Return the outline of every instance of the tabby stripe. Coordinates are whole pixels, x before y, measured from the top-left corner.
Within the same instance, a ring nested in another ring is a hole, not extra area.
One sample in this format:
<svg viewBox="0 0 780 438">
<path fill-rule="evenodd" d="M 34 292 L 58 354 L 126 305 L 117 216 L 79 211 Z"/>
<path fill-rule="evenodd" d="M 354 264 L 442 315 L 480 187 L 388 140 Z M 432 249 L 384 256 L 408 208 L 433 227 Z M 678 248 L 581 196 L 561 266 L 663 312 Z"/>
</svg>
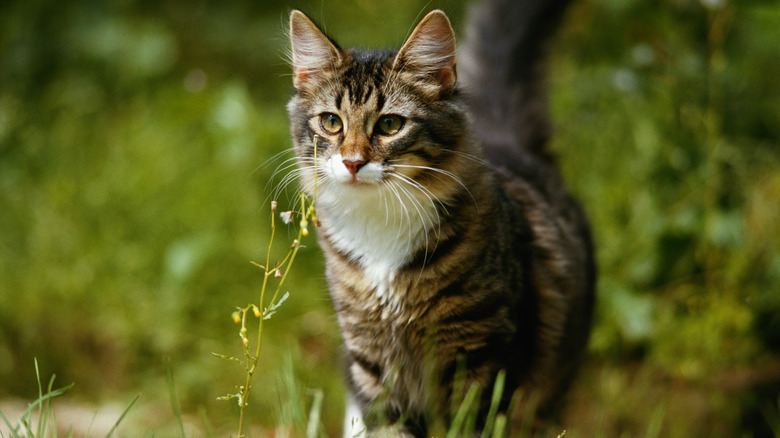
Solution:
<svg viewBox="0 0 780 438">
<path fill-rule="evenodd" d="M 432 266 L 447 258 L 451 260 L 459 258 L 458 250 L 462 248 L 466 251 L 472 248 L 463 245 L 468 245 L 468 228 L 461 221 L 468 216 L 464 210 L 474 208 L 473 200 L 466 190 L 458 184 L 456 192 L 448 195 L 448 203 L 443 207 L 437 205 L 439 215 L 444 220 L 438 231 L 432 231 L 436 240 L 432 240 L 429 245 L 434 244 L 433 249 L 424 247 L 417 251 L 411 262 L 407 265 L 407 269 L 418 270 L 426 266 Z M 433 171 L 429 177 L 446 178 L 446 176 L 437 176 Z M 421 180 L 419 177 L 417 181 L 426 186 Z"/>
<path fill-rule="evenodd" d="M 442 238 L 439 234 L 439 239 L 434 243 L 433 249 L 424 247 L 417 251 L 411 262 L 406 265 L 406 269 L 418 271 L 424 267 L 429 267 L 434 265 L 440 261 L 443 257 L 451 256 L 455 249 L 461 245 L 465 237 L 461 230 L 457 229 Z"/>
<path fill-rule="evenodd" d="M 390 149 L 397 154 L 404 152 L 412 148 L 418 143 L 420 130 L 418 129 L 414 129 L 402 136 L 394 139 L 389 145 Z"/>
<path fill-rule="evenodd" d="M 491 336 L 497 336 L 504 338 L 510 335 L 514 330 L 514 325 L 509 322 L 506 317 L 497 311 L 495 314 L 480 321 L 464 321 L 451 323 L 446 327 L 437 324 L 437 341 L 442 348 L 449 346 L 463 346 L 470 349 L 474 349 L 485 343 Z"/>
<path fill-rule="evenodd" d="M 463 117 L 456 113 L 451 113 L 446 116 L 446 122 L 442 122 L 437 119 L 431 119 L 426 124 L 428 135 L 434 143 L 444 145 L 455 145 L 460 138 L 460 128 L 463 123 Z"/>
<path fill-rule="evenodd" d="M 424 146 L 420 146 L 419 144 L 413 144 L 409 149 L 404 151 L 406 154 L 410 154 L 418 157 L 422 159 L 428 163 L 432 163 L 435 157 L 429 152 L 429 148 Z"/>
<path fill-rule="evenodd" d="M 366 104 L 370 98 L 374 90 L 373 86 L 369 85 L 365 91 L 365 95 L 364 95 L 361 103 L 364 104 Z"/>
<path fill-rule="evenodd" d="M 370 361 L 370 360 L 360 353 L 351 349 L 349 352 L 350 357 L 354 363 L 356 363 L 362 368 L 373 376 L 378 380 L 381 378 L 381 369 L 380 365 Z"/>
<path fill-rule="evenodd" d="M 466 191 L 464 187 L 450 176 L 436 171 L 425 171 L 415 178 L 420 184 L 427 187 L 430 185 L 438 185 L 445 183 L 451 189 L 457 190 L 448 194 L 449 199 L 458 196 L 457 201 L 447 201 L 449 205 L 456 206 L 469 207 L 474 205 L 473 199 Z M 455 161 L 460 158 L 455 154 L 445 154 L 441 149 L 443 146 L 436 144 L 429 146 L 421 146 L 421 153 L 415 153 L 416 149 L 411 149 L 407 153 L 414 154 L 426 160 L 428 167 L 452 173 L 450 169 Z"/>
<path fill-rule="evenodd" d="M 512 357 L 514 353 L 521 356 L 527 352 L 517 350 L 515 346 L 503 339 L 500 334 L 496 334 L 484 340 L 485 345 L 469 350 L 461 347 L 457 349 L 457 360 L 453 360 L 446 366 L 442 372 L 442 377 L 443 381 L 451 381 L 456 378 L 456 374 L 459 366 L 463 366 L 458 362 L 465 361 L 466 369 L 473 371 L 482 368 L 491 368 L 496 369 L 507 368 L 509 365 L 513 367 L 512 372 L 519 371 L 516 367 L 518 365 L 507 360 L 508 357 Z M 506 358 L 503 361 L 499 362 L 494 358 Z M 474 374 L 481 374 L 479 371 Z"/>
<path fill-rule="evenodd" d="M 477 300 L 473 300 L 457 299 L 457 306 L 448 317 L 441 320 L 440 325 L 443 326 L 451 324 L 459 324 L 463 321 L 481 321 L 496 317 L 500 308 L 506 308 L 507 304 L 505 295 L 500 293 L 489 293 L 482 296 Z"/>
</svg>

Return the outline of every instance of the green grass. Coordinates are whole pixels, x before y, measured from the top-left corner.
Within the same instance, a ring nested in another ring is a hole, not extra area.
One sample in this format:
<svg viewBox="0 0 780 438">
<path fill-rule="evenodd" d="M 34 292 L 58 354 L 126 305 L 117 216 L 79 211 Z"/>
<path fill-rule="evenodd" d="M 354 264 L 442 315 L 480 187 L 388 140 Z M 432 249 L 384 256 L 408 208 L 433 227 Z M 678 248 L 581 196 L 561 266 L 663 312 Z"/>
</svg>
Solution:
<svg viewBox="0 0 780 438">
<path fill-rule="evenodd" d="M 35 368 L 38 386 L 38 398 L 33 402 L 29 404 L 27 409 L 23 412 L 17 422 L 13 423 L 0 410 L 0 417 L 8 428 L 8 436 L 13 438 L 31 436 L 38 437 L 42 437 L 48 434 L 56 436 L 56 428 L 52 429 L 52 424 L 54 419 L 54 415 L 51 409 L 51 403 L 53 398 L 60 396 L 66 393 L 71 389 L 73 385 L 53 390 L 54 376 L 50 379 L 45 394 L 40 377 L 37 361 L 35 361 Z"/>
<path fill-rule="evenodd" d="M 52 406 L 52 400 L 67 393 L 73 388 L 73 384 L 53 390 L 55 375 L 51 376 L 45 390 L 42 384 L 37 359 L 34 363 L 38 390 L 38 398 L 31 403 L 15 422 L 8 419 L 4 413 L 0 410 L 0 417 L 7 428 L 4 432 L 0 428 L 0 436 L 12 438 L 31 438 L 58 437 L 58 424 Z M 123 419 L 138 399 L 137 395 L 121 414 L 105 436 L 107 438 L 113 436 Z M 73 436 L 72 428 L 67 436 Z"/>
<path fill-rule="evenodd" d="M 208 437 L 236 433 L 239 405 L 216 400 L 240 386 L 246 370 L 212 356 L 212 352 L 243 358 L 243 347 L 230 313 L 257 300 L 264 274 L 249 262 L 264 259 L 271 238 L 268 205 L 284 172 L 272 179 L 273 172 L 290 154 L 268 161 L 290 146 L 285 106 L 291 88 L 283 27 L 289 6 L 279 1 L 214 4 L 185 2 L 141 3 L 26 2 L 14 0 L 0 4 L 0 399 L 39 400 L 38 375 L 52 375 L 76 385 L 56 403 L 101 406 L 140 397 L 121 423 L 143 436 L 198 430 Z M 555 117 L 555 143 L 566 178 L 593 220 L 600 269 L 599 306 L 588 360 L 570 395 L 570 409 L 562 421 L 568 438 L 582 436 L 777 436 L 780 350 L 780 124 L 780 5 L 759 1 L 727 2 L 709 9 L 694 0 L 659 2 L 584 0 L 572 8 L 553 51 L 550 72 L 551 107 Z M 262 362 L 246 412 L 251 437 L 275 429 L 305 436 L 316 394 L 321 394 L 317 434 L 339 436 L 345 397 L 340 362 L 340 337 L 325 283 L 321 255 L 312 240 L 301 248 L 285 288 L 291 295 L 264 328 Z M 345 44 L 397 46 L 423 8 L 442 7 L 461 29 L 464 2 L 375 2 L 336 0 L 298 3 Z M 282 260 L 298 228 L 280 227 L 270 258 Z M 282 207 L 294 204 L 295 188 L 276 199 Z M 171 392 L 165 357 L 175 372 L 175 397 Z"/>
</svg>

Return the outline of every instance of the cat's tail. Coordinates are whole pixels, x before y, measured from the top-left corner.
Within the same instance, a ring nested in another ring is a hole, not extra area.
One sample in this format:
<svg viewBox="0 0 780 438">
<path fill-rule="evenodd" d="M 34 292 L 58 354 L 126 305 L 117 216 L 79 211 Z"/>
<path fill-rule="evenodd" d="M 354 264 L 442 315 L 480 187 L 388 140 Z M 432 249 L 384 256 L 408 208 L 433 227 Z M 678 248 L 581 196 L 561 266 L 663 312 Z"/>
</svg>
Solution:
<svg viewBox="0 0 780 438">
<path fill-rule="evenodd" d="M 545 86 L 546 71 L 544 61 L 547 43 L 558 26 L 569 0 L 483 0 L 472 7 L 467 27 L 466 38 L 458 58 L 458 79 L 470 102 L 474 124 L 473 128 L 486 149 L 487 156 L 517 155 L 518 150 L 524 150 L 548 162 L 554 160 L 547 149 L 550 127 Z"/>
</svg>

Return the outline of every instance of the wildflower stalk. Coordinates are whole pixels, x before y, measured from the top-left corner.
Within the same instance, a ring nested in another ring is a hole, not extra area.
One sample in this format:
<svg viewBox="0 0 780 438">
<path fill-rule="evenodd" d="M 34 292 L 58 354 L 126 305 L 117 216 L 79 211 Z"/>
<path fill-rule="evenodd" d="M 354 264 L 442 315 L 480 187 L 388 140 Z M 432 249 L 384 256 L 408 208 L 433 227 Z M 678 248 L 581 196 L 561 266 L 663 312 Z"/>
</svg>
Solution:
<svg viewBox="0 0 780 438">
<path fill-rule="evenodd" d="M 277 201 L 272 201 L 271 206 L 271 235 L 266 252 L 265 265 L 251 262 L 264 271 L 259 300 L 259 305 L 250 304 L 245 307 L 237 309 L 233 314 L 234 322 L 242 324 L 239 333 L 242 340 L 244 359 L 215 354 L 215 356 L 242 364 L 246 371 L 245 385 L 239 387 L 237 393 L 218 398 L 223 400 L 237 398 L 240 409 L 237 437 L 244 437 L 244 421 L 253 378 L 259 367 L 264 321 L 272 316 L 289 295 L 287 291 L 280 299 L 280 293 L 300 248 L 304 237 L 308 236 L 309 232 L 308 225 L 310 221 L 319 226 L 314 205 L 317 191 L 317 146 L 319 137 L 314 136 L 314 191 L 311 198 L 302 191 L 299 194 L 300 210 L 282 213 L 286 218 L 290 218 L 294 215 L 300 215 L 299 228 L 297 238 L 292 243 L 284 258 L 272 267 L 271 257 L 273 244 L 276 234 L 276 219 Z M 258 320 L 256 344 L 253 352 L 250 346 L 250 340 L 247 336 L 247 315 L 250 311 Z M 279 279 L 267 307 L 265 307 L 266 293 L 269 289 L 269 280 L 272 277 Z"/>
</svg>

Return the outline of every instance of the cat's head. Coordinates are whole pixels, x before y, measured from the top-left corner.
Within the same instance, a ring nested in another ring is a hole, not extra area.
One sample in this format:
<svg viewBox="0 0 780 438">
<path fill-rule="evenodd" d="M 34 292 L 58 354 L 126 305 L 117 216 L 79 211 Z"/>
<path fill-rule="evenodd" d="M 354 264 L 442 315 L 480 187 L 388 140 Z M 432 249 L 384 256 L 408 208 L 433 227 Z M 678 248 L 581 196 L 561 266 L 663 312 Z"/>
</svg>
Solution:
<svg viewBox="0 0 780 438">
<path fill-rule="evenodd" d="M 442 11 L 432 11 L 419 23 L 399 51 L 342 49 L 301 12 L 293 10 L 290 21 L 290 33 L 295 95 L 288 106 L 292 132 L 304 187 L 310 191 L 313 186 L 316 138 L 318 183 L 328 185 L 327 190 L 342 190 L 347 194 L 379 186 L 404 182 L 424 187 L 433 195 L 436 183 L 449 178 L 443 176 L 451 164 L 465 131 L 465 114 L 456 87 L 456 66 L 454 33 L 446 16 Z"/>
</svg>

